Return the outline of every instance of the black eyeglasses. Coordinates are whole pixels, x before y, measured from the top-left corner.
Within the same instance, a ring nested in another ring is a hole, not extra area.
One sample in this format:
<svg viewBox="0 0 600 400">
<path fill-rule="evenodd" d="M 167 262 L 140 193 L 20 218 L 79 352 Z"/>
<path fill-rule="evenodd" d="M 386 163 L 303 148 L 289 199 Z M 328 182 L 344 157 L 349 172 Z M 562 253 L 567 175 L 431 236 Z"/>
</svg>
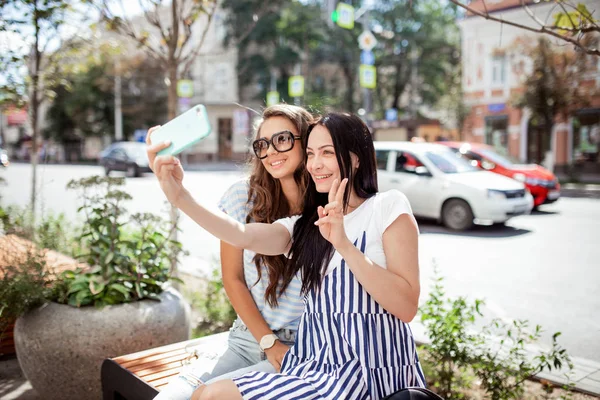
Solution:
<svg viewBox="0 0 600 400">
<path fill-rule="evenodd" d="M 275 150 L 280 153 L 289 151 L 293 149 L 294 145 L 296 139 L 300 140 L 302 138 L 299 136 L 295 136 L 290 130 L 286 130 L 273 134 L 270 139 L 262 138 L 255 140 L 252 144 L 253 150 L 257 158 L 262 159 L 266 158 L 269 145 L 272 145 Z"/>
</svg>

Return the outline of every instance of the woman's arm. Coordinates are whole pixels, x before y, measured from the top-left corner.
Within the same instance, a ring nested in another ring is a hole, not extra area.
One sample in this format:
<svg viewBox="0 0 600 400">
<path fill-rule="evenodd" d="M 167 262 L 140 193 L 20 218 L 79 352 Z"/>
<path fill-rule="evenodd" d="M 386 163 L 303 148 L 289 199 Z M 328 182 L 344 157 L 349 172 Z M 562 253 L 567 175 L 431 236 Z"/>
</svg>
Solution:
<svg viewBox="0 0 600 400">
<path fill-rule="evenodd" d="M 219 210 L 212 211 L 198 203 L 182 185 L 184 172 L 179 160 L 172 156 L 157 156 L 157 152 L 166 146 L 166 142 L 156 145 L 149 145 L 147 151 L 149 159 L 153 161 L 153 170 L 165 195 L 171 204 L 178 208 L 191 218 L 199 225 L 219 239 L 227 242 L 239 248 L 246 249 L 265 255 L 277 255 L 286 253 L 289 249 L 291 242 L 290 232 L 280 224 L 243 224 Z"/>
<path fill-rule="evenodd" d="M 370 295 L 385 309 L 406 323 L 410 322 L 417 313 L 420 292 L 418 254 L 418 233 L 416 225 L 409 214 L 401 214 L 385 231 L 383 235 L 383 247 L 386 259 L 387 269 L 381 267 L 374 263 L 349 241 L 337 249 L 344 259 L 356 278 Z"/>
<path fill-rule="evenodd" d="M 251 294 L 244 277 L 243 250 L 237 248 L 223 241 L 221 243 L 221 264 L 223 281 L 226 292 L 233 307 L 258 343 L 263 336 L 273 333 L 271 329 L 260 312 Z M 266 351 L 267 357 L 277 371 L 279 371 L 283 357 L 289 348 L 278 340 L 275 345 Z"/>
<path fill-rule="evenodd" d="M 290 232 L 282 225 L 278 223 L 269 224 L 259 223 L 242 224 L 222 211 L 216 210 L 210 210 L 195 201 L 195 200 L 186 189 L 178 202 L 174 205 L 187 215 L 193 220 L 210 233 L 219 239 L 227 242 L 238 248 L 250 250 L 260 254 L 269 255 L 277 255 L 286 253 L 289 249 L 291 242 Z"/>
</svg>

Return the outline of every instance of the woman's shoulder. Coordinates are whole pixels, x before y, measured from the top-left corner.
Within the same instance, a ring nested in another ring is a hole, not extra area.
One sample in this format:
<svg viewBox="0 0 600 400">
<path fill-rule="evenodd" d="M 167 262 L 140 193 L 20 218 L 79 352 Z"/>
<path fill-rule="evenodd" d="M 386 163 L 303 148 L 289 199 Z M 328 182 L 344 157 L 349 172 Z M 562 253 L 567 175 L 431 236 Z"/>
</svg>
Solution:
<svg viewBox="0 0 600 400">
<path fill-rule="evenodd" d="M 236 182 L 229 187 L 222 196 L 219 202 L 219 208 L 223 211 L 230 213 L 234 212 L 235 209 L 240 209 L 245 208 L 248 201 L 248 197 L 249 183 L 247 179 L 243 179 Z"/>
<path fill-rule="evenodd" d="M 378 192 L 376 195 L 378 201 L 386 203 L 394 202 L 405 203 L 410 207 L 410 204 L 405 194 L 400 191 L 396 189 L 391 189 L 384 192 Z"/>
</svg>

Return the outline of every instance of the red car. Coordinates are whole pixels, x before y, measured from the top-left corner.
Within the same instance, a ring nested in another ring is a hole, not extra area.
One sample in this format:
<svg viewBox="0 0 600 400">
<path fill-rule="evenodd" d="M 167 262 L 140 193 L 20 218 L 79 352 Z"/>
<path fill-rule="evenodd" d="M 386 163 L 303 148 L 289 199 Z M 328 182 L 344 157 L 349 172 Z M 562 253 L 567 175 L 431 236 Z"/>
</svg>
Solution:
<svg viewBox="0 0 600 400">
<path fill-rule="evenodd" d="M 552 172 L 537 164 L 521 164 L 515 160 L 511 160 L 510 157 L 498 154 L 493 147 L 485 144 L 460 142 L 449 142 L 445 141 L 438 144 L 446 145 L 471 162 L 474 166 L 500 174 L 514 179 L 523 182 L 534 198 L 534 207 L 554 202 L 560 197 L 560 185 L 557 178 Z"/>
</svg>

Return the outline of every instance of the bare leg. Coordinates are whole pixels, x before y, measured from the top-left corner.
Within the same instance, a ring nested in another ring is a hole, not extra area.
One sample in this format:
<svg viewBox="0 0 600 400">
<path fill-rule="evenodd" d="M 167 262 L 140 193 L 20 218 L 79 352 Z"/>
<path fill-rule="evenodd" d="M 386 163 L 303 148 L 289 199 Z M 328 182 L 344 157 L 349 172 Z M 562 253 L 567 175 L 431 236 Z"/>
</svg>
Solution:
<svg viewBox="0 0 600 400">
<path fill-rule="evenodd" d="M 232 380 L 221 380 L 206 386 L 202 386 L 195 391 L 191 400 L 241 400 L 243 399 L 237 387 Z"/>
</svg>

